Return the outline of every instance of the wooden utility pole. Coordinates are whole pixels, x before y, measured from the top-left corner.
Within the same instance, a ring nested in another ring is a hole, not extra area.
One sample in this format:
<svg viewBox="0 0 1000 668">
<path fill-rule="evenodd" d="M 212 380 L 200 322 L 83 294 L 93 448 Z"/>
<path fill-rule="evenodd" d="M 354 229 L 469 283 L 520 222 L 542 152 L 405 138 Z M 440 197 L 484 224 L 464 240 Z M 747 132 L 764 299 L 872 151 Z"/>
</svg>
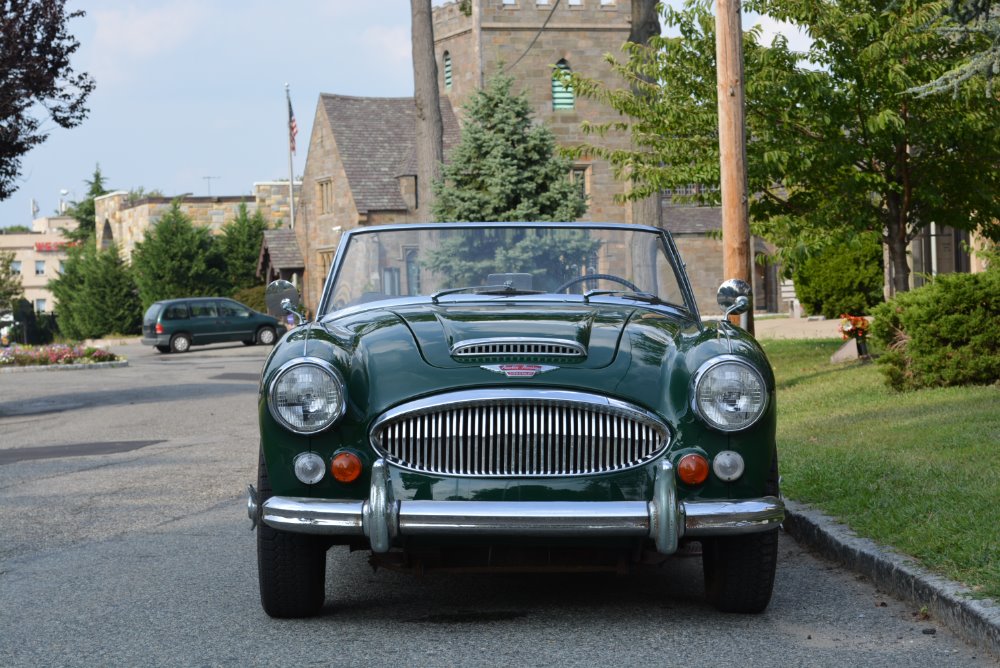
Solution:
<svg viewBox="0 0 1000 668">
<path fill-rule="evenodd" d="M 724 247 L 724 279 L 737 278 L 753 284 L 751 272 L 751 248 L 749 227 L 746 164 L 746 151 L 741 14 L 739 0 L 717 0 L 716 27 L 717 74 L 723 243 Z M 753 335 L 753 299 L 746 319 L 747 330 Z"/>
<path fill-rule="evenodd" d="M 416 112 L 415 149 L 417 161 L 417 207 L 420 221 L 430 221 L 433 196 L 433 182 L 440 177 L 443 154 L 443 127 L 438 87 L 436 59 L 434 49 L 432 10 L 431 0 L 411 0 L 411 31 Z"/>
</svg>

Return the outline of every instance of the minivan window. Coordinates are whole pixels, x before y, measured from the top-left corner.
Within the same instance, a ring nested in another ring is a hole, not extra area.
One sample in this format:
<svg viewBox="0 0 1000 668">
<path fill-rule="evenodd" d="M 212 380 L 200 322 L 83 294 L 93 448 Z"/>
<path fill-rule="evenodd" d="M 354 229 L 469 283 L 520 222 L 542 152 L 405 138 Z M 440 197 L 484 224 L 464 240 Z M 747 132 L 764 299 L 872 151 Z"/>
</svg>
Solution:
<svg viewBox="0 0 1000 668">
<path fill-rule="evenodd" d="M 186 305 L 182 303 L 177 304 L 171 304 L 166 308 L 162 317 L 163 320 L 171 320 L 188 319 L 188 310 Z"/>
<path fill-rule="evenodd" d="M 159 313 L 162 308 L 162 304 L 158 303 L 155 303 L 149 307 L 145 313 L 143 319 L 143 323 L 152 323 L 156 322 Z"/>
<path fill-rule="evenodd" d="M 235 302 L 222 301 L 218 303 L 220 317 L 230 317 L 249 318 L 251 314 L 250 310 Z"/>
<path fill-rule="evenodd" d="M 217 310 L 214 303 L 210 302 L 192 302 L 190 305 L 190 309 L 191 317 L 195 318 L 200 317 L 217 317 Z"/>
</svg>

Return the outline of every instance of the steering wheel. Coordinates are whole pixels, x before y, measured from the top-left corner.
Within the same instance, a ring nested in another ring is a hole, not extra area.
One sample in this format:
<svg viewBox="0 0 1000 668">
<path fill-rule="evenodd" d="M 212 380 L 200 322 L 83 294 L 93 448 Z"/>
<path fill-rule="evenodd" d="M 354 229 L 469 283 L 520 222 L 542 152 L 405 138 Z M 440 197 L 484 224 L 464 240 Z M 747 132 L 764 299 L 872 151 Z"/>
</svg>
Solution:
<svg viewBox="0 0 1000 668">
<path fill-rule="evenodd" d="M 633 291 L 638 292 L 642 292 L 636 285 L 626 279 L 610 274 L 591 274 L 577 277 L 567 281 L 555 289 L 554 293 L 558 293 L 578 283 L 593 280 L 607 280 L 619 283 L 626 286 Z"/>
</svg>

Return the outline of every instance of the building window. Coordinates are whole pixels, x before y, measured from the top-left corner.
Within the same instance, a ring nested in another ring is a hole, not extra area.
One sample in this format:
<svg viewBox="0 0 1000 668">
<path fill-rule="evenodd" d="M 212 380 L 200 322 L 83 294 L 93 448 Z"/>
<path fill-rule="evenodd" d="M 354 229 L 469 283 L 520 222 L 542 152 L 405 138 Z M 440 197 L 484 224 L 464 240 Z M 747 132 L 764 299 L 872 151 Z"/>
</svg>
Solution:
<svg viewBox="0 0 1000 668">
<path fill-rule="evenodd" d="M 382 291 L 384 295 L 392 296 L 396 296 L 400 295 L 400 272 L 398 268 L 384 268 L 382 271 Z"/>
<path fill-rule="evenodd" d="M 333 185 L 332 180 L 328 179 L 317 183 L 318 187 L 318 197 L 320 205 L 320 214 L 332 213 L 334 204 Z"/>
<path fill-rule="evenodd" d="M 17 275 L 21 274 L 21 261 L 16 260 L 11 263 L 11 271 L 13 275 Z"/>
<path fill-rule="evenodd" d="M 45 261 L 40 260 L 35 262 L 35 276 L 45 276 Z"/>
<path fill-rule="evenodd" d="M 46 299 L 41 298 L 35 300 L 35 311 L 38 313 L 46 313 Z"/>
<path fill-rule="evenodd" d="M 615 5 L 616 4 L 616 0 L 600 0 L 600 3 L 602 7 L 610 7 Z"/>
<path fill-rule="evenodd" d="M 61 260 L 59 262 L 59 273 L 61 274 L 65 273 L 65 261 Z"/>
<path fill-rule="evenodd" d="M 590 176 L 590 169 L 589 165 L 574 165 L 570 172 L 570 180 L 576 188 L 581 197 L 585 199 L 589 197 L 591 191 Z"/>
<path fill-rule="evenodd" d="M 420 272 L 418 256 L 418 251 L 415 249 L 407 249 L 405 252 L 405 259 L 407 282 L 407 293 L 410 295 L 416 295 L 420 294 Z"/>
<path fill-rule="evenodd" d="M 582 6 L 583 2 L 583 0 L 568 0 L 568 5 L 571 6 Z"/>
<path fill-rule="evenodd" d="M 575 98 L 572 86 L 569 82 L 564 83 L 561 78 L 562 75 L 571 73 L 571 68 L 565 60 L 560 60 L 553 69 L 552 88 L 552 98 L 553 110 L 571 110 L 575 108 Z"/>
<path fill-rule="evenodd" d="M 516 0 L 503 0 L 503 5 L 506 6 L 516 6 Z"/>
<path fill-rule="evenodd" d="M 445 51 L 443 55 L 443 63 L 444 81 L 445 89 L 449 91 L 452 89 L 452 59 L 449 51 Z"/>
</svg>

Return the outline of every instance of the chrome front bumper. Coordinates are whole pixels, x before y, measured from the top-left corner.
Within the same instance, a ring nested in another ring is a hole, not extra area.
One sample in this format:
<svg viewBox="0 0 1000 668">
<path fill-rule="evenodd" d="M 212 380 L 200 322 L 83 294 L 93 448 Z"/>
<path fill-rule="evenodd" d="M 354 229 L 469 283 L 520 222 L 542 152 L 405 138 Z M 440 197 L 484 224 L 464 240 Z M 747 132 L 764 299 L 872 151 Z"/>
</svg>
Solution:
<svg viewBox="0 0 1000 668">
<path fill-rule="evenodd" d="M 667 554 L 675 553 L 680 537 L 722 536 L 760 532 L 776 527 L 784 518 L 784 504 L 776 497 L 730 501 L 677 501 L 673 465 L 664 459 L 657 466 L 653 497 L 651 501 L 570 502 L 395 501 L 384 461 L 379 459 L 373 467 L 370 497 L 368 501 L 343 501 L 274 496 L 259 506 L 255 491 L 251 486 L 248 501 L 248 513 L 255 526 L 259 520 L 275 529 L 298 533 L 367 536 L 374 552 L 388 552 L 395 537 L 419 535 L 593 537 L 631 536 L 652 538 L 659 552 Z"/>
</svg>

